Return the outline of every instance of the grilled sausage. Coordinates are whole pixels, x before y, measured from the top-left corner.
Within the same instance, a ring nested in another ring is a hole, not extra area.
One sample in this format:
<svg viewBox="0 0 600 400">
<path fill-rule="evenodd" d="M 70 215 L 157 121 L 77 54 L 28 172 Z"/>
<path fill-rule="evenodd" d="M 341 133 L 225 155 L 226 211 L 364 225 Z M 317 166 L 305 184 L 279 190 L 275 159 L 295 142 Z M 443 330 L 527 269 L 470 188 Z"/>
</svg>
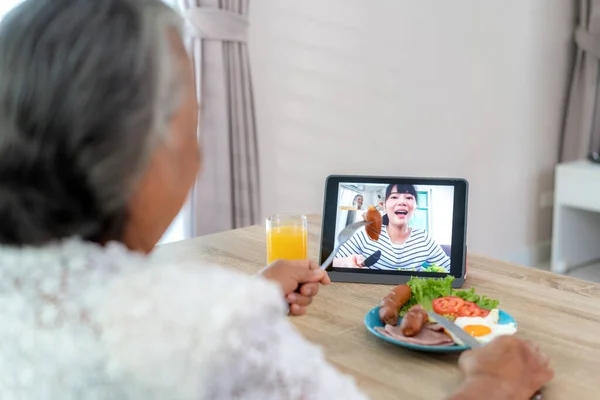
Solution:
<svg viewBox="0 0 600 400">
<path fill-rule="evenodd" d="M 412 292 L 410 287 L 406 284 L 402 284 L 393 288 L 389 294 L 382 300 L 379 311 L 379 317 L 384 324 L 397 325 L 400 311 L 403 306 L 408 302 L 411 297 Z"/>
<path fill-rule="evenodd" d="M 417 304 L 409 309 L 406 314 L 403 318 L 400 325 L 401 331 L 405 336 L 409 337 L 416 336 L 420 331 L 429 318 L 426 311 L 424 310 L 422 306 Z"/>
<path fill-rule="evenodd" d="M 379 238 L 382 228 L 382 216 L 379 211 L 376 210 L 374 206 L 370 206 L 367 211 L 364 215 L 364 220 L 371 223 L 365 227 L 366 233 L 372 240 L 377 241 Z"/>
</svg>

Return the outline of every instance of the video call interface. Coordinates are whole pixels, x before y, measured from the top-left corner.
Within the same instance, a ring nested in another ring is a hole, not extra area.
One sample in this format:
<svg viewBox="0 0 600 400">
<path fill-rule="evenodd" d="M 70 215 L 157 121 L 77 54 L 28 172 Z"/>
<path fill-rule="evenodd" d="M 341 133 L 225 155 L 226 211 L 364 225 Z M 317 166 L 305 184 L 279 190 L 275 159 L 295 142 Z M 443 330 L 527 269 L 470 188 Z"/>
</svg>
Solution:
<svg viewBox="0 0 600 400">
<path fill-rule="evenodd" d="M 336 254 L 333 263 L 334 268 L 362 268 L 376 270 L 412 271 L 438 273 L 450 273 L 454 196 L 454 186 L 415 185 L 391 182 L 387 184 L 339 183 L 335 235 L 335 247 L 338 245 L 337 237 L 346 226 L 363 220 L 369 207 L 374 207 L 382 216 L 383 225 L 378 240 L 371 239 L 367 234 L 365 228 L 358 229 Z"/>
</svg>

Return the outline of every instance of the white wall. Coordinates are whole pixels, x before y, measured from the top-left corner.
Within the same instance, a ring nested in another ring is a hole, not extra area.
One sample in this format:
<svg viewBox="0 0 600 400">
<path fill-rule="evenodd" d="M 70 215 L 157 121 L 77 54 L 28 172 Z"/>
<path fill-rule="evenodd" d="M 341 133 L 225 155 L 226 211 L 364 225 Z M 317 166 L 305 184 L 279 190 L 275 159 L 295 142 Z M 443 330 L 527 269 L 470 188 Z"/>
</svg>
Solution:
<svg viewBox="0 0 600 400">
<path fill-rule="evenodd" d="M 321 212 L 324 179 L 330 173 L 444 176 L 464 177 L 470 181 L 469 243 L 470 251 L 527 263 L 550 238 L 551 209 L 540 209 L 540 195 L 551 189 L 571 56 L 571 33 L 574 26 L 574 2 L 565 0 L 515 0 L 493 1 L 467 0 L 378 0 L 252 0 L 250 46 L 262 162 L 263 214 L 278 212 Z"/>
</svg>

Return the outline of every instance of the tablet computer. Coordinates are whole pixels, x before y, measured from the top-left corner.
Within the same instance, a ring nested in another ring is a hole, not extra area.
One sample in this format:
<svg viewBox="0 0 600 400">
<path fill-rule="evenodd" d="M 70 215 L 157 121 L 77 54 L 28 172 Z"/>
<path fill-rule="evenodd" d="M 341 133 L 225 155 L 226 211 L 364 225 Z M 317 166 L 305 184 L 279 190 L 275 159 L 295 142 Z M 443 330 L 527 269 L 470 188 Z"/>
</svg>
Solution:
<svg viewBox="0 0 600 400">
<path fill-rule="evenodd" d="M 454 276 L 453 286 L 462 287 L 465 277 L 468 192 L 468 181 L 458 178 L 432 178 L 332 175 L 326 179 L 321 241 L 320 262 L 324 261 L 338 245 L 337 236 L 347 226 L 362 219 L 369 206 L 375 208 L 382 216 L 382 228 L 378 240 L 372 240 L 364 227 L 357 230 L 347 242 L 341 245 L 328 269 L 331 279 L 340 282 L 355 282 L 381 284 L 397 284 L 407 282 L 412 276 L 435 277 Z"/>
</svg>

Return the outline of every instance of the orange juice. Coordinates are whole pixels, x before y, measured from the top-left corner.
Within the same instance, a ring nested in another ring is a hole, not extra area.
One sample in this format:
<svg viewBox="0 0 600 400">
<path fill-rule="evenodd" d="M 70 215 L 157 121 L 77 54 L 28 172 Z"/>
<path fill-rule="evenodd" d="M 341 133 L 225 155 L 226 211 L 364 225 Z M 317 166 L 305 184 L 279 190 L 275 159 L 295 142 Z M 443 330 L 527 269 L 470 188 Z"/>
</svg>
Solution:
<svg viewBox="0 0 600 400">
<path fill-rule="evenodd" d="M 298 260 L 302 260 L 307 259 L 307 224 L 306 217 L 299 215 L 298 216 L 281 214 L 270 217 L 267 221 L 267 263 L 271 263 L 277 259 Z"/>
<path fill-rule="evenodd" d="M 297 260 L 302 260 L 307 259 L 307 231 L 300 226 L 282 226 L 280 227 L 275 227 L 267 232 L 267 262 L 270 263 L 278 259 Z"/>
</svg>

